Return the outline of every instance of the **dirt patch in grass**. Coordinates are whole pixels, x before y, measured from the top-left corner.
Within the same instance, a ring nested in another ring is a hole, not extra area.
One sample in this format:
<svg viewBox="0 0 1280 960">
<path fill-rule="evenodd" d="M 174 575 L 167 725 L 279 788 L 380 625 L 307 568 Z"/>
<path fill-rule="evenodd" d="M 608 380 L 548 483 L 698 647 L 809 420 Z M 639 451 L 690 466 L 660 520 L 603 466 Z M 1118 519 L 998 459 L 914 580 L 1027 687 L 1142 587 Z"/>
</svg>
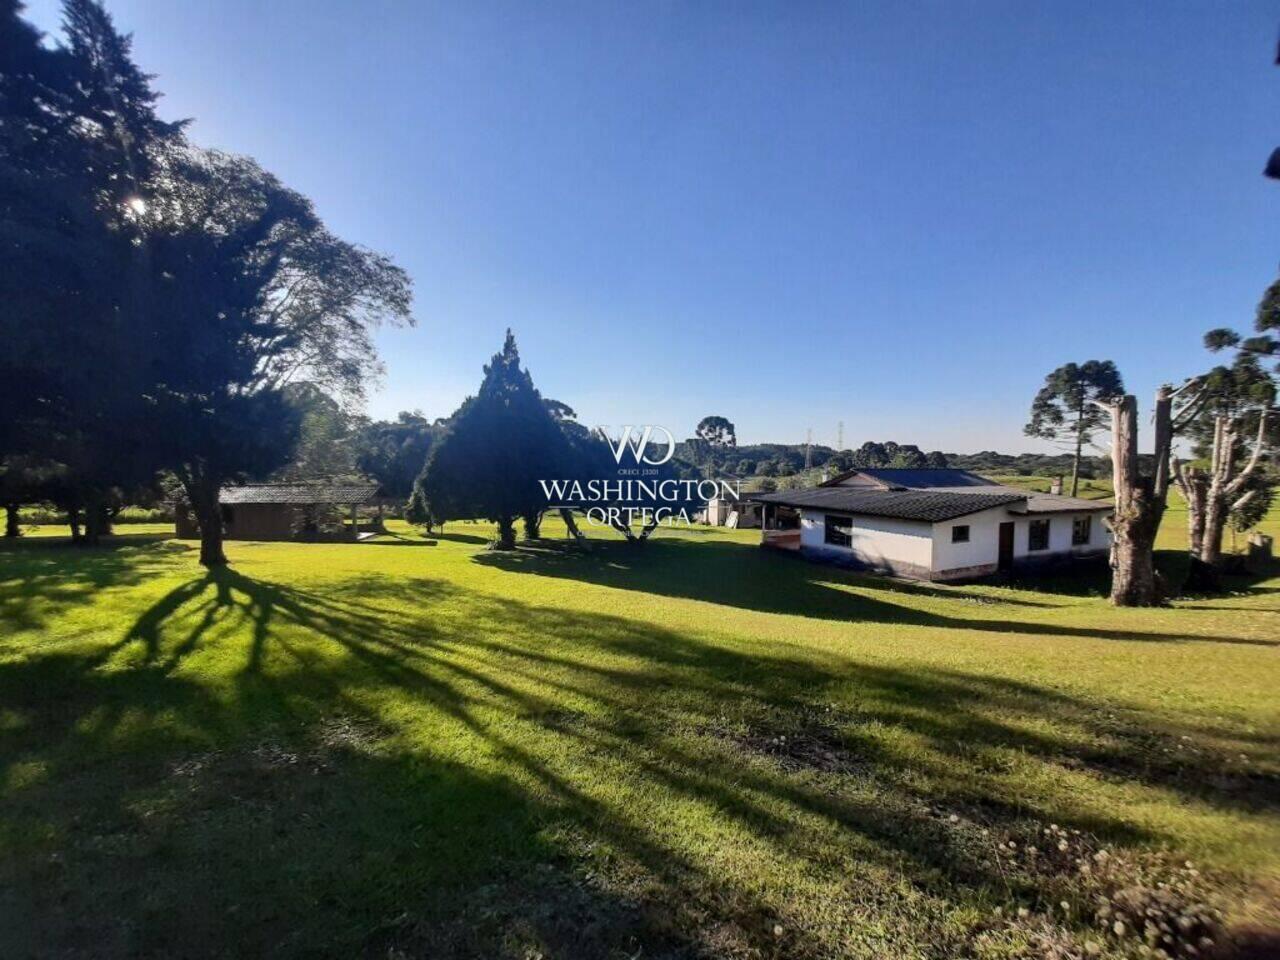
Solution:
<svg viewBox="0 0 1280 960">
<path fill-rule="evenodd" d="M 784 771 L 792 772 L 813 770 L 830 773 L 850 773 L 869 770 L 869 760 L 850 747 L 840 732 L 840 725 L 847 720 L 827 708 L 811 708 L 752 721 L 733 722 L 724 717 L 704 727 L 701 732 L 734 747 L 747 755 L 768 758 Z"/>
</svg>

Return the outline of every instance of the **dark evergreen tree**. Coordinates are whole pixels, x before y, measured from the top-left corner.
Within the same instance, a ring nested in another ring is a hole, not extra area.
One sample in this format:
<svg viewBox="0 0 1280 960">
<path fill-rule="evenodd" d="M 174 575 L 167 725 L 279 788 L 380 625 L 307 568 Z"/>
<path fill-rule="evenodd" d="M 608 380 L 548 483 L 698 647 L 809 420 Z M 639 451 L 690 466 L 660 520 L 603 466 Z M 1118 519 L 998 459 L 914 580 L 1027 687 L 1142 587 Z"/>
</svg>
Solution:
<svg viewBox="0 0 1280 960">
<path fill-rule="evenodd" d="M 421 488 L 414 488 L 405 507 L 405 518 L 409 523 L 426 527 L 430 531 L 435 523 Z"/>
<path fill-rule="evenodd" d="M 502 349 L 484 369 L 484 378 L 476 396 L 468 398 L 453 416 L 447 433 L 435 444 L 418 484 L 435 520 L 485 518 L 498 524 L 498 547 L 511 550 L 515 543 L 515 520 L 537 518 L 548 504 L 539 481 L 562 477 L 570 459 L 563 432 L 548 411 L 527 370 L 522 368 L 514 336 L 509 329 Z"/>
<path fill-rule="evenodd" d="M 395 421 L 374 421 L 363 428 L 356 442 L 356 464 L 360 470 L 377 481 L 382 495 L 404 501 L 409 500 L 414 492 L 415 481 L 422 471 L 435 438 L 444 431 L 445 427 L 434 425 L 419 413 L 401 412 Z M 426 515 L 412 522 L 426 523 Z"/>
<path fill-rule="evenodd" d="M 84 509 L 86 540 L 93 542 L 104 532 L 112 498 L 121 490 L 150 483 L 156 472 L 155 458 L 148 449 L 145 388 L 151 369 L 144 329 L 145 244 L 141 242 L 140 212 L 145 209 L 144 190 L 155 156 L 181 140 L 181 125 L 159 121 L 154 109 L 158 96 L 131 60 L 128 39 L 119 35 L 102 6 L 93 0 L 68 0 L 65 6 L 65 46 L 46 49 L 10 2 L 0 14 L 0 240 L 5 252 L 0 270 L 0 343 L 0 376 L 7 414 L 3 428 L 7 447 L 66 463 L 69 506 Z"/>
</svg>

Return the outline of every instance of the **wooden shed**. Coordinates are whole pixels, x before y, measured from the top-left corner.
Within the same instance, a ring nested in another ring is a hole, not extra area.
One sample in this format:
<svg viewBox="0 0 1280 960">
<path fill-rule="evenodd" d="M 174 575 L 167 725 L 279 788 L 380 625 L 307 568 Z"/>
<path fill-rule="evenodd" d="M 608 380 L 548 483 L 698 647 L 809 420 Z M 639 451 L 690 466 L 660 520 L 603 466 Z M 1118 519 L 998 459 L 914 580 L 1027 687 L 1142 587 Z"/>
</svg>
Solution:
<svg viewBox="0 0 1280 960">
<path fill-rule="evenodd" d="M 374 483 L 327 483 L 266 483 L 224 487 L 219 496 L 225 538 L 233 540 L 268 540 L 336 541 L 358 539 L 362 530 L 358 508 L 375 500 L 378 488 Z M 186 539 L 198 537 L 198 527 L 188 505 L 178 504 L 175 510 L 176 536 Z M 370 533 L 378 526 L 377 521 L 370 521 L 365 526 Z"/>
</svg>

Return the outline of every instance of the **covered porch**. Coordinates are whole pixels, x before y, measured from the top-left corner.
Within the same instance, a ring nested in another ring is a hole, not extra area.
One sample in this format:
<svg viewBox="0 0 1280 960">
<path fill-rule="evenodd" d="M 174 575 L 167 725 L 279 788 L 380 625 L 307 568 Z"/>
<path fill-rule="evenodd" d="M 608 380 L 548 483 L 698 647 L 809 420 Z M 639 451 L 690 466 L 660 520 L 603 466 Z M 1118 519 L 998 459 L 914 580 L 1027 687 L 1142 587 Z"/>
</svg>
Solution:
<svg viewBox="0 0 1280 960">
<path fill-rule="evenodd" d="M 799 510 L 785 505 L 764 501 L 759 503 L 761 508 L 761 545 L 774 548 L 799 552 L 801 545 L 801 518 Z"/>
</svg>

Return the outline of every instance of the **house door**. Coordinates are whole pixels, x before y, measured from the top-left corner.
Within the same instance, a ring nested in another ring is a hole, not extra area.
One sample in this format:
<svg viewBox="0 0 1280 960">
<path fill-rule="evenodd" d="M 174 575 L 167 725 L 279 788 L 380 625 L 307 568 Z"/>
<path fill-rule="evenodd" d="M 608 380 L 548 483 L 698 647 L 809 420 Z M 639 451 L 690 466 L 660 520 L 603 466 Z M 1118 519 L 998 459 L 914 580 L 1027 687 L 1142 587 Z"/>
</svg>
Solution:
<svg viewBox="0 0 1280 960">
<path fill-rule="evenodd" d="M 1015 522 L 1002 522 L 999 527 L 999 537 L 998 570 L 1002 572 L 1010 571 L 1013 567 Z"/>
</svg>

